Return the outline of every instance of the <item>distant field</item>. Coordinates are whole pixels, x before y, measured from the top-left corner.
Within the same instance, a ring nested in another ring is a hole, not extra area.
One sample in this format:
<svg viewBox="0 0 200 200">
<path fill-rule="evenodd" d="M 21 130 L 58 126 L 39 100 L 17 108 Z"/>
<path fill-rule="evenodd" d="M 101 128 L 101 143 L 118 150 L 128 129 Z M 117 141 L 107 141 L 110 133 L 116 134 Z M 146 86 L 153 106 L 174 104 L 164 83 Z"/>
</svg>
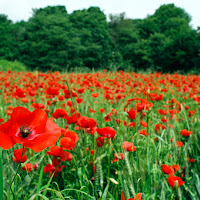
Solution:
<svg viewBox="0 0 200 200">
<path fill-rule="evenodd" d="M 120 71 L 113 73 L 107 71 L 94 73 L 79 74 L 75 73 L 67 74 L 56 72 L 52 73 L 30 72 L 16 72 L 12 70 L 0 72 L 0 141 L 2 161 L 0 165 L 0 197 L 6 200 L 61 199 L 95 200 L 106 199 L 117 200 L 138 199 L 146 200 L 167 199 L 196 200 L 200 199 L 200 87 L 200 76 L 194 75 L 167 74 L 155 73 L 146 75 L 135 73 L 127 73 Z"/>
</svg>

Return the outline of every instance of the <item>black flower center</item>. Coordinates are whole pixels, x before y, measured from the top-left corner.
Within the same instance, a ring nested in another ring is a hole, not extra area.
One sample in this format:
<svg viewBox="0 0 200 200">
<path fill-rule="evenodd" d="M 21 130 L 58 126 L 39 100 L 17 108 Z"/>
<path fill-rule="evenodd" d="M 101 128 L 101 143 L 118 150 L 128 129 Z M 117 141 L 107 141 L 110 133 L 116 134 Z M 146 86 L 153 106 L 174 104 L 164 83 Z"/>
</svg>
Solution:
<svg viewBox="0 0 200 200">
<path fill-rule="evenodd" d="M 33 128 L 26 126 L 28 125 L 22 125 L 20 128 L 20 133 L 22 138 L 25 139 L 30 133 L 31 135 L 32 129 Z"/>
</svg>

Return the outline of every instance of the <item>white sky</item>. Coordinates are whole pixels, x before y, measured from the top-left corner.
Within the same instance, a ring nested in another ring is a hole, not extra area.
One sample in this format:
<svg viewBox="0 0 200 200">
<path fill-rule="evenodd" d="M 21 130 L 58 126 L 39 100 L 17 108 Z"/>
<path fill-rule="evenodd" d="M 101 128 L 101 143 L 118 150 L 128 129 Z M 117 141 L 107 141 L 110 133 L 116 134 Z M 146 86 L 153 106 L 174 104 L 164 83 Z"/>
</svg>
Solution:
<svg viewBox="0 0 200 200">
<path fill-rule="evenodd" d="M 60 5 L 65 5 L 67 12 L 71 14 L 74 10 L 78 10 L 92 6 L 96 6 L 100 7 L 103 12 L 107 15 L 111 13 L 114 14 L 125 12 L 128 19 L 129 18 L 135 19 L 138 18 L 144 18 L 148 15 L 152 15 L 160 6 L 164 4 L 173 3 L 177 6 L 182 8 L 191 15 L 192 19 L 191 25 L 195 28 L 200 25 L 200 0 L 0 0 L 0 14 L 7 14 L 8 18 L 15 22 L 22 20 L 28 20 L 28 18 L 32 16 L 32 8 L 42 8 L 47 6 Z"/>
</svg>

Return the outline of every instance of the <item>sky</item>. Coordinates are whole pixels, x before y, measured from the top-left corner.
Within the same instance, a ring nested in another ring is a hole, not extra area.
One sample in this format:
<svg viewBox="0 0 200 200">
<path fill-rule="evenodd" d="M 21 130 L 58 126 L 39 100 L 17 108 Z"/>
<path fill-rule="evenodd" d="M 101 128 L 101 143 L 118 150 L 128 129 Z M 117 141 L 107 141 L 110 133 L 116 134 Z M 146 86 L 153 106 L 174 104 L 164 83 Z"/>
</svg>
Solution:
<svg viewBox="0 0 200 200">
<path fill-rule="evenodd" d="M 125 12 L 127 18 L 138 19 L 138 18 L 142 19 L 146 17 L 153 14 L 161 5 L 165 4 L 174 3 L 178 7 L 183 8 L 192 18 L 191 24 L 193 28 L 197 28 L 200 24 L 200 0 L 0 0 L 0 14 L 5 14 L 14 22 L 23 20 L 27 21 L 32 15 L 32 8 L 43 8 L 47 6 L 61 5 L 65 6 L 68 13 L 72 13 L 75 10 L 80 10 L 85 8 L 89 8 L 91 6 L 96 6 L 100 7 L 103 12 L 104 12 L 108 17 L 110 13 L 115 14 Z"/>
</svg>

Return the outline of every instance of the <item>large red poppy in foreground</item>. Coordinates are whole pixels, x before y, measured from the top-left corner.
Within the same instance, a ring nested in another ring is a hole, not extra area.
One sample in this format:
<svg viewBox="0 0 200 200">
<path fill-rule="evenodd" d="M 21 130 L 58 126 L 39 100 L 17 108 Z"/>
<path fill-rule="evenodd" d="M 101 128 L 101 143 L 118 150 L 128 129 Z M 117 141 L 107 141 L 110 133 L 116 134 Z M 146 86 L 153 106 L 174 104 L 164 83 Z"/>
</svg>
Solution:
<svg viewBox="0 0 200 200">
<path fill-rule="evenodd" d="M 0 125 L 0 146 L 4 149 L 9 149 L 13 147 L 16 143 L 21 144 L 25 147 L 29 148 L 36 152 L 39 152 L 48 147 L 54 145 L 57 141 L 61 134 L 61 129 L 51 120 L 53 119 L 48 119 L 46 112 L 42 110 L 38 109 L 37 109 L 32 112 L 31 112 L 25 108 L 21 107 L 17 107 L 13 109 L 13 112 L 9 121 L 5 123 Z"/>
</svg>

